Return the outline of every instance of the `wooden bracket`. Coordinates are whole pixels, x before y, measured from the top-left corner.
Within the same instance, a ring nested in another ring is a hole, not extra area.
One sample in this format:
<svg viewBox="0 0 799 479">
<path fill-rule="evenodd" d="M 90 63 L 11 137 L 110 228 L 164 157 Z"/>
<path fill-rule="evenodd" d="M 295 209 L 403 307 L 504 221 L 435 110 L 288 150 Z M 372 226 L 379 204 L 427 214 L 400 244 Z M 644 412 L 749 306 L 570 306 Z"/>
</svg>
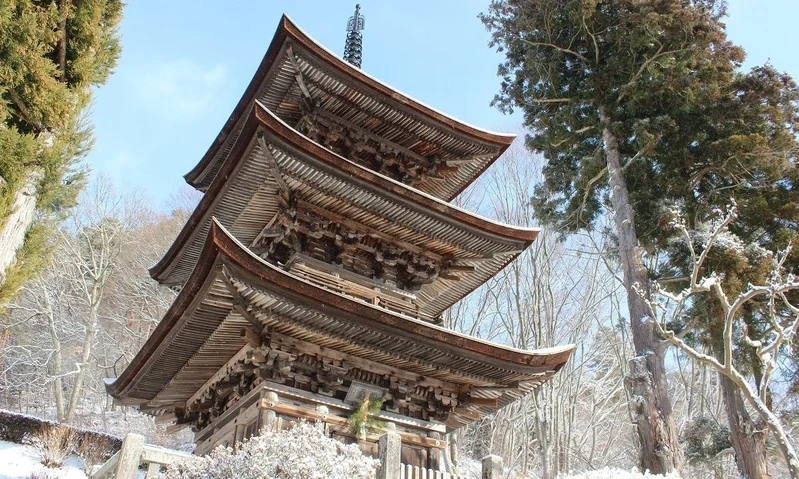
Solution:
<svg viewBox="0 0 799 479">
<path fill-rule="evenodd" d="M 306 84 L 295 55 L 292 46 L 288 45 L 286 49 L 286 54 L 291 63 L 295 73 L 295 78 L 303 95 L 304 101 L 303 103 L 307 110 L 308 111 L 312 111 L 314 107 L 314 101 Z"/>
<path fill-rule="evenodd" d="M 267 160 L 272 175 L 281 191 L 288 197 L 291 198 L 291 191 L 288 185 L 285 181 L 280 171 L 279 165 L 272 152 L 269 146 L 266 142 L 264 138 L 263 132 L 258 132 L 258 143 L 262 150 Z"/>
</svg>

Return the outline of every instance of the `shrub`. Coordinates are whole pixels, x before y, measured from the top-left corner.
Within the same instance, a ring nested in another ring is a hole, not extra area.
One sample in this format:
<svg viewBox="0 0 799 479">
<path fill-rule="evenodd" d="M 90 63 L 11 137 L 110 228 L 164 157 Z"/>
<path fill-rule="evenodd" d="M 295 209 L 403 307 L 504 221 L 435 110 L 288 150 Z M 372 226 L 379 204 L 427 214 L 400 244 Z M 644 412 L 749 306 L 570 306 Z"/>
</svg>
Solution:
<svg viewBox="0 0 799 479">
<path fill-rule="evenodd" d="M 61 479 L 61 475 L 58 471 L 54 470 L 50 470 L 45 468 L 40 468 L 30 473 L 28 479 Z"/>
<path fill-rule="evenodd" d="M 4 410 L 0 410 L 0 440 L 21 444 L 35 442 L 35 439 L 41 432 L 45 428 L 71 427 L 60 425 L 56 422 Z M 89 430 L 75 429 L 81 443 L 85 439 L 98 443 L 104 444 L 103 448 L 113 451 L 119 450 L 122 442 L 121 438 L 107 434 Z"/>
<path fill-rule="evenodd" d="M 71 454 L 75 447 L 77 438 L 76 431 L 72 428 L 60 426 L 56 427 L 42 427 L 39 434 L 34 439 L 34 445 L 39 450 L 41 457 L 41 463 L 47 467 L 61 467 L 65 459 Z"/>
<path fill-rule="evenodd" d="M 88 476 L 95 465 L 101 465 L 113 454 L 114 450 L 104 438 L 100 438 L 93 436 L 86 435 L 81 440 L 77 452 L 78 456 L 83 460 L 84 466 L 84 470 Z"/>
<path fill-rule="evenodd" d="M 378 461 L 363 455 L 357 445 L 345 445 L 334 439 L 326 437 L 321 426 L 305 422 L 301 422 L 289 430 L 276 432 L 264 430 L 261 434 L 233 447 L 219 447 L 206 456 L 182 464 L 172 465 L 159 475 L 161 479 L 297 479 L 373 479 Z"/>
</svg>

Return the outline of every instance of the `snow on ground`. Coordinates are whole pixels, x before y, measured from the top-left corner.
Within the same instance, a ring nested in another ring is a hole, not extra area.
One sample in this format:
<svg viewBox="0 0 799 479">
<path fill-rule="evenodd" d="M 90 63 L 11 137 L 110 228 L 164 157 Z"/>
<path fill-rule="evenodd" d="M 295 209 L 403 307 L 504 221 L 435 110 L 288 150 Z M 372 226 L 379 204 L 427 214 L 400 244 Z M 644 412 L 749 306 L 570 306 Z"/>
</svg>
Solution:
<svg viewBox="0 0 799 479">
<path fill-rule="evenodd" d="M 0 441 L 0 479 L 29 479 L 33 477 L 44 479 L 86 479 L 87 477 L 83 470 L 83 460 L 71 455 L 60 469 L 45 468 L 40 462 L 41 457 L 36 447 L 4 441 Z"/>
<path fill-rule="evenodd" d="M 679 476 L 675 473 L 664 475 L 652 475 L 647 472 L 641 473 L 634 470 L 630 471 L 614 468 L 605 468 L 597 470 L 580 473 L 575 475 L 561 476 L 560 479 L 679 479 Z"/>
</svg>

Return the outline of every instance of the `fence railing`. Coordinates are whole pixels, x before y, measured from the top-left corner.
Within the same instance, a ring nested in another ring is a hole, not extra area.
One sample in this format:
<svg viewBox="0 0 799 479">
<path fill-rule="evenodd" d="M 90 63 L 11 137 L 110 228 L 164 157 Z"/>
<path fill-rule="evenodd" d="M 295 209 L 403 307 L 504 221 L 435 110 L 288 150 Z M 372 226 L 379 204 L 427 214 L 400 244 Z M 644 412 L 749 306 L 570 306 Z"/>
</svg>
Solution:
<svg viewBox="0 0 799 479">
<path fill-rule="evenodd" d="M 178 462 L 192 461 L 196 456 L 144 444 L 144 437 L 136 434 L 128 434 L 123 441 L 121 449 L 101 466 L 95 466 L 89 479 L 136 479 L 141 465 L 147 465 L 146 479 L 154 479 L 163 467 Z M 401 463 L 401 437 L 396 432 L 389 432 L 379 437 L 379 458 L 380 462 L 377 472 L 377 479 L 458 479 L 457 475 Z M 482 479 L 499 479 L 503 477 L 502 457 L 491 455 L 482 459 Z"/>
<path fill-rule="evenodd" d="M 377 479 L 458 479 L 458 475 L 409 465 L 401 463 L 401 451 L 402 447 L 401 438 L 397 433 L 389 432 L 379 437 L 379 458 L 380 462 L 377 472 Z M 490 455 L 482 459 L 482 471 L 481 478 L 486 479 L 498 479 L 503 478 L 503 462 L 500 456 Z"/>
<path fill-rule="evenodd" d="M 403 464 L 401 466 L 399 479 L 460 479 L 457 475 L 445 472 L 437 471 L 430 469 L 421 468 L 417 466 L 414 466 Z"/>
<path fill-rule="evenodd" d="M 143 464 L 147 466 L 145 479 L 154 479 L 163 467 L 176 462 L 190 461 L 197 457 L 192 455 L 144 444 L 144 437 L 136 434 L 128 434 L 124 439 L 120 450 L 101 466 L 96 466 L 89 479 L 104 479 L 108 478 L 125 479 L 135 479 L 138 474 L 139 467 Z"/>
</svg>

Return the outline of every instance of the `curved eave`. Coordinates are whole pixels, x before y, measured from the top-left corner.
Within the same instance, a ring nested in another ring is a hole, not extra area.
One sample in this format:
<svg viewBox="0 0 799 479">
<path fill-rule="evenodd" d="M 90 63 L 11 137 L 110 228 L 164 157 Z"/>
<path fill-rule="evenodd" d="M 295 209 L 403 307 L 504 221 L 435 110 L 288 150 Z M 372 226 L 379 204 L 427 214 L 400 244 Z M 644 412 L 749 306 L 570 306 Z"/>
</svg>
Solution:
<svg viewBox="0 0 799 479">
<path fill-rule="evenodd" d="M 215 198 L 224 188 L 240 161 L 243 161 L 248 147 L 260 128 L 297 151 L 317 160 L 337 171 L 395 197 L 424 211 L 441 215 L 454 223 L 464 225 L 490 235 L 499 237 L 506 241 L 520 243 L 520 250 L 529 246 L 539 233 L 541 229 L 510 226 L 479 216 L 368 169 L 346 159 L 315 143 L 289 126 L 256 101 L 228 158 L 184 227 L 163 258 L 149 270 L 151 277 L 162 283 L 168 282 L 168 277 L 182 250 L 193 240 L 195 229 L 210 217 Z"/>
<path fill-rule="evenodd" d="M 314 54 L 316 58 L 333 70 L 356 82 L 359 86 L 379 96 L 398 103 L 429 120 L 469 138 L 496 146 L 499 150 L 496 156 L 486 163 L 476 175 L 447 200 L 452 199 L 463 191 L 511 145 L 517 135 L 513 134 L 493 132 L 476 127 L 443 113 L 417 100 L 382 82 L 340 58 L 308 35 L 285 15 L 283 15 L 267 51 L 246 90 L 214 142 L 196 166 L 183 177 L 187 183 L 199 189 L 202 182 L 209 182 L 205 177 L 215 161 L 226 161 L 218 156 L 221 149 L 241 118 L 256 100 L 258 92 L 279 55 L 286 40 L 298 43 Z"/>
<path fill-rule="evenodd" d="M 488 342 L 418 320 L 398 315 L 366 303 L 360 302 L 318 287 L 266 262 L 252 253 L 234 238 L 214 219 L 203 249 L 201 263 L 197 265 L 188 281 L 162 320 L 131 363 L 114 382 L 106 384 L 107 392 L 117 399 L 125 400 L 128 393 L 168 347 L 177 347 L 167 340 L 180 328 L 184 326 L 194 307 L 202 301 L 202 293 L 215 278 L 214 268 L 227 264 L 243 271 L 261 287 L 268 290 L 277 290 L 282 294 L 322 309 L 326 313 L 381 328 L 397 336 L 453 351 L 470 359 L 521 373 L 537 374 L 542 367 L 555 371 L 559 370 L 569 358 L 574 348 L 570 345 L 532 351 L 525 351 Z"/>
</svg>

